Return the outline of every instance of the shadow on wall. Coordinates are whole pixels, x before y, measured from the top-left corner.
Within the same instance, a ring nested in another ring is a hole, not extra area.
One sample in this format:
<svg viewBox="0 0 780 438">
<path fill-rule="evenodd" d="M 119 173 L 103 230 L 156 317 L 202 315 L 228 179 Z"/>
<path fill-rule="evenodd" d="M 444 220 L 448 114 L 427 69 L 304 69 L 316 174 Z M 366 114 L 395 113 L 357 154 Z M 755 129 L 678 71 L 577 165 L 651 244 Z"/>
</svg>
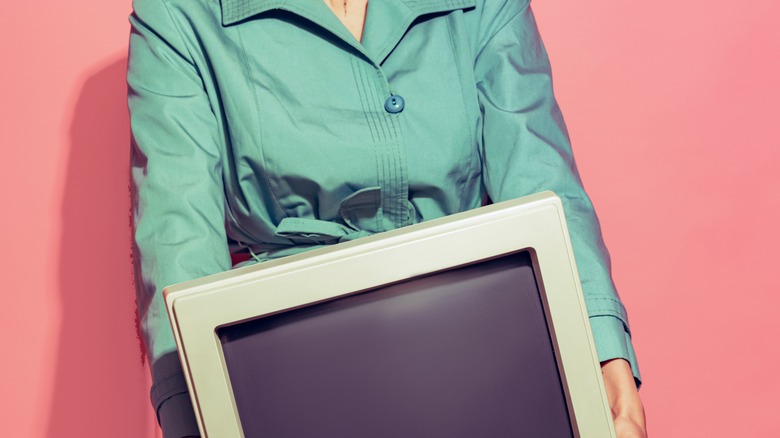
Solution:
<svg viewBox="0 0 780 438">
<path fill-rule="evenodd" d="M 56 367 L 56 378 L 48 430 L 48 437 L 153 437 L 153 418 L 148 395 L 148 385 L 135 323 L 135 293 L 133 289 L 129 221 L 128 165 L 129 159 L 129 124 L 126 100 L 126 57 L 110 63 L 86 80 L 79 94 L 70 125 L 70 150 L 62 209 L 62 235 L 59 274 L 63 313 Z"/>
</svg>

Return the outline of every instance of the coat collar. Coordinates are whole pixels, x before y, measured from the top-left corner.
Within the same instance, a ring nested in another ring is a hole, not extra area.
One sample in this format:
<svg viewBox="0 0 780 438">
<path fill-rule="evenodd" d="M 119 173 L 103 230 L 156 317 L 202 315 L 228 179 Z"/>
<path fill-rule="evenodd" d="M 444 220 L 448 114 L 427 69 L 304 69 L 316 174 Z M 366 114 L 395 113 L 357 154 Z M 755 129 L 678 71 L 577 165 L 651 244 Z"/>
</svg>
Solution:
<svg viewBox="0 0 780 438">
<path fill-rule="evenodd" d="M 358 43 L 322 0 L 220 0 L 222 13 L 222 25 L 229 26 L 271 10 L 286 10 L 311 21 L 329 31 L 377 63 L 381 63 L 392 50 L 415 19 L 423 15 L 474 7 L 477 0 L 369 0 L 369 4 L 362 41 Z"/>
<path fill-rule="evenodd" d="M 226 26 L 248 18 L 266 11 L 277 9 L 310 9 L 312 0 L 220 0 L 222 13 L 222 23 Z M 375 0 L 370 4 L 379 3 L 397 10 L 403 14 L 414 14 L 418 16 L 427 14 L 471 7 L 475 6 L 476 0 Z M 323 0 L 315 0 L 319 3 L 324 4 Z"/>
</svg>

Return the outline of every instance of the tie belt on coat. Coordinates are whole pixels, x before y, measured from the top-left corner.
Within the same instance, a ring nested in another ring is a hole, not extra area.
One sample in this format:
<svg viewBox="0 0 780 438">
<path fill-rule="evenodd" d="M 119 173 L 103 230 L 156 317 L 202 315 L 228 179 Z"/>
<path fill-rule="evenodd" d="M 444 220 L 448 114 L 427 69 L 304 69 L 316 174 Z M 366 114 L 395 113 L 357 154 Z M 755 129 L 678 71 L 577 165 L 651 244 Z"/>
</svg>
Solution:
<svg viewBox="0 0 780 438">
<path fill-rule="evenodd" d="M 275 235 L 289 239 L 298 244 L 332 244 L 352 240 L 370 235 L 381 230 L 381 187 L 369 187 L 356 191 L 342 200 L 339 207 L 339 214 L 343 223 L 310 218 L 296 217 L 287 217 L 282 219 L 277 227 Z"/>
<path fill-rule="evenodd" d="M 247 263 L 260 262 L 278 258 L 302 252 L 321 246 L 329 245 L 352 240 L 382 231 L 381 196 L 381 187 L 369 187 L 356 191 L 342 200 L 339 207 L 339 215 L 342 223 L 338 222 L 304 217 L 287 217 L 282 219 L 276 228 L 275 235 L 289 240 L 294 244 L 290 245 L 269 244 L 265 243 L 255 244 L 240 242 L 251 253 L 251 258 L 234 266 L 242 266 Z"/>
</svg>

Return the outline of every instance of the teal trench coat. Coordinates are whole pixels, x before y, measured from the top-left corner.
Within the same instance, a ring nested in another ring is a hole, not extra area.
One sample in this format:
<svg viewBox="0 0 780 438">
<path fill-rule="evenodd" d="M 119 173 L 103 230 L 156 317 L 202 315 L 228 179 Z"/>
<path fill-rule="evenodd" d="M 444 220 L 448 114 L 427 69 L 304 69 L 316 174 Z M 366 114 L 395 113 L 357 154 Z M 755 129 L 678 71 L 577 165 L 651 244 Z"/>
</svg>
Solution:
<svg viewBox="0 0 780 438">
<path fill-rule="evenodd" d="M 612 282 L 609 257 L 594 209 L 578 174 L 562 115 L 553 95 L 549 62 L 527 0 L 370 0 L 362 40 L 357 41 L 322 0 L 134 0 L 132 13 L 127 76 L 132 139 L 131 166 L 137 298 L 141 327 L 151 363 L 176 349 L 161 295 L 164 286 L 231 269 L 231 254 L 252 254 L 251 263 L 279 257 L 479 207 L 487 197 L 497 202 L 544 190 L 554 190 L 563 201 L 599 359 L 626 358 L 639 385 L 640 375 L 631 342 L 627 315 Z"/>
</svg>

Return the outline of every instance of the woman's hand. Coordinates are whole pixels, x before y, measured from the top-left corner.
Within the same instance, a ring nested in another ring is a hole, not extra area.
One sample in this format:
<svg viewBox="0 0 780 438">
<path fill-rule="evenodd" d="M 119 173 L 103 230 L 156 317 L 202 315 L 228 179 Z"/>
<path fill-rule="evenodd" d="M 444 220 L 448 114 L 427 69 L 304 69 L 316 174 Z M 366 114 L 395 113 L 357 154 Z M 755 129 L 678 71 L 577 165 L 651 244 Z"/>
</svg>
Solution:
<svg viewBox="0 0 780 438">
<path fill-rule="evenodd" d="M 647 438 L 645 415 L 643 406 L 636 387 L 629 363 L 623 359 L 612 359 L 601 363 L 601 368 L 617 436 L 619 438 Z"/>
</svg>

